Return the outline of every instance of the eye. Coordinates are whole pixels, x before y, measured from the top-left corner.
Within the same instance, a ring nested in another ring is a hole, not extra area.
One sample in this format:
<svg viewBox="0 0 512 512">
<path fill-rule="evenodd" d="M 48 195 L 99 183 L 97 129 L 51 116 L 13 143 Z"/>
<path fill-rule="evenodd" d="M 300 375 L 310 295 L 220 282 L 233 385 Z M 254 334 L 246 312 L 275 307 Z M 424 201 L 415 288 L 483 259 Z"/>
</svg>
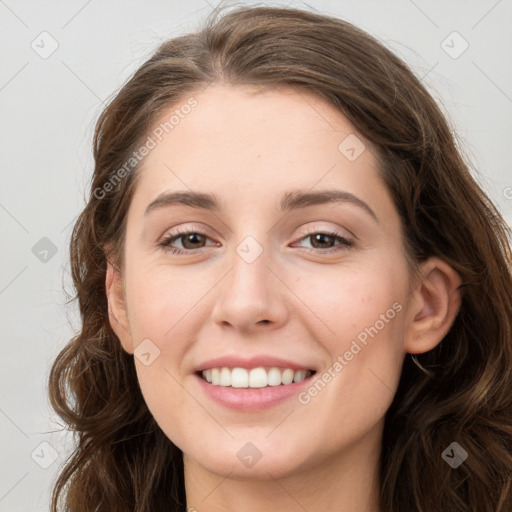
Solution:
<svg viewBox="0 0 512 512">
<path fill-rule="evenodd" d="M 181 254 L 194 251 L 196 252 L 201 250 L 204 246 L 199 245 L 209 238 L 205 234 L 198 231 L 194 231 L 182 232 L 178 230 L 175 234 L 172 234 L 162 240 L 162 241 L 159 245 L 166 250 L 167 250 L 174 254 Z M 172 244 L 176 241 L 180 241 L 182 248 L 173 247 Z"/>
<path fill-rule="evenodd" d="M 311 250 L 320 252 L 321 253 L 330 253 L 348 249 L 354 245 L 353 241 L 349 240 L 339 233 L 335 231 L 311 231 L 300 240 L 310 239 L 312 247 Z M 340 242 L 336 246 L 336 241 Z"/>
</svg>

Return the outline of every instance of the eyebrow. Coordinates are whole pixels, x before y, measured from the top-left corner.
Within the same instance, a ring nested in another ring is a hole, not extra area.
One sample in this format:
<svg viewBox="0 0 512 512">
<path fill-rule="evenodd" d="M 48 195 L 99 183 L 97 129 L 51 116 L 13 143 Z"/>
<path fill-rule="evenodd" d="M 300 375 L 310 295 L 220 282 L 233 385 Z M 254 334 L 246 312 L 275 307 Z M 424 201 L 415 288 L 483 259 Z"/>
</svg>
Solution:
<svg viewBox="0 0 512 512">
<path fill-rule="evenodd" d="M 282 198 L 280 205 L 280 211 L 284 213 L 294 210 L 317 205 L 339 203 L 348 203 L 359 207 L 366 211 L 379 224 L 377 216 L 368 204 L 353 194 L 349 192 L 341 190 L 322 190 L 314 192 L 303 190 L 293 190 L 285 193 Z M 182 205 L 206 210 L 218 213 L 224 211 L 219 198 L 214 194 L 189 191 L 179 191 L 175 192 L 165 192 L 161 194 L 146 207 L 145 215 L 157 209 L 174 205 Z"/>
</svg>

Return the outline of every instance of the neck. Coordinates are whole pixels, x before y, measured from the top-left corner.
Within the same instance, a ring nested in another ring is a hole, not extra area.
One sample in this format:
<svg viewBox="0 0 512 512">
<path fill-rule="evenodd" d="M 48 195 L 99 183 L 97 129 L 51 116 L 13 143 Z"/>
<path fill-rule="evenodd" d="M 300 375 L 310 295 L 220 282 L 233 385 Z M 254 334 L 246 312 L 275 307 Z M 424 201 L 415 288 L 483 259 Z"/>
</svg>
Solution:
<svg viewBox="0 0 512 512">
<path fill-rule="evenodd" d="M 334 455 L 315 460 L 315 464 L 305 464 L 306 469 L 292 470 L 286 476 L 279 478 L 272 478 L 272 468 L 267 469 L 268 478 L 235 480 L 231 472 L 226 475 L 217 474 L 206 469 L 197 461 L 184 455 L 185 481 L 187 504 L 187 512 L 262 512 L 305 512 L 381 512 L 379 505 L 380 488 L 379 463 L 382 435 L 382 423 L 356 443 Z"/>
</svg>

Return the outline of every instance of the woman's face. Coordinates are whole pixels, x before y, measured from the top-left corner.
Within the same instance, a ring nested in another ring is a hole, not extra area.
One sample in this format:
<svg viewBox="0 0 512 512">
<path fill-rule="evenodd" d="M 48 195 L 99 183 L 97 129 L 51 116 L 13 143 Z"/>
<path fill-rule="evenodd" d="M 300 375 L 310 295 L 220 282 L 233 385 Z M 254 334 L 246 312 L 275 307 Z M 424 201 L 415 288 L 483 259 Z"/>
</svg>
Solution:
<svg viewBox="0 0 512 512">
<path fill-rule="evenodd" d="M 409 316 L 410 286 L 398 213 L 376 168 L 377 162 L 368 145 L 343 115 L 315 95 L 284 89 L 255 93 L 249 89 L 212 85 L 193 96 L 197 103 L 194 108 L 179 109 L 189 98 L 170 109 L 156 124 L 165 123 L 176 110 L 181 113 L 161 141 L 153 135 L 156 145 L 145 158 L 128 215 L 122 275 L 126 316 L 117 308 L 116 315 L 124 328 L 117 332 L 127 352 L 134 352 L 140 386 L 150 411 L 166 435 L 184 452 L 188 460 L 211 472 L 236 477 L 279 477 L 322 464 L 359 446 L 375 447 L 380 439 L 384 416 L 395 394 L 405 353 Z M 207 202 L 192 195 L 207 195 Z M 172 200 L 179 191 L 182 202 Z"/>
</svg>

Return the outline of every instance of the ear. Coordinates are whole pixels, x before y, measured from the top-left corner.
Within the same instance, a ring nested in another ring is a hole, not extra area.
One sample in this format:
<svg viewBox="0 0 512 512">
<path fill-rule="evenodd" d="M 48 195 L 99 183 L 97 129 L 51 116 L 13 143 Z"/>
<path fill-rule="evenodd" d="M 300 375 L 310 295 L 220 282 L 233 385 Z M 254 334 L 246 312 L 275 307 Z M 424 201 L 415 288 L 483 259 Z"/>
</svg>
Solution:
<svg viewBox="0 0 512 512">
<path fill-rule="evenodd" d="M 457 272 L 447 263 L 436 257 L 431 257 L 420 266 L 420 279 L 412 291 L 412 298 L 409 309 L 410 316 L 405 345 L 406 352 L 415 354 L 429 351 L 441 342 L 450 329 L 460 308 L 461 302 L 460 286 L 462 281 Z"/>
<path fill-rule="evenodd" d="M 131 335 L 126 306 L 126 302 L 125 297 L 121 271 L 115 267 L 108 255 L 107 260 L 106 282 L 105 284 L 107 297 L 109 318 L 109 322 L 113 330 L 119 339 L 125 351 L 132 355 L 134 351 L 133 342 Z"/>
</svg>

